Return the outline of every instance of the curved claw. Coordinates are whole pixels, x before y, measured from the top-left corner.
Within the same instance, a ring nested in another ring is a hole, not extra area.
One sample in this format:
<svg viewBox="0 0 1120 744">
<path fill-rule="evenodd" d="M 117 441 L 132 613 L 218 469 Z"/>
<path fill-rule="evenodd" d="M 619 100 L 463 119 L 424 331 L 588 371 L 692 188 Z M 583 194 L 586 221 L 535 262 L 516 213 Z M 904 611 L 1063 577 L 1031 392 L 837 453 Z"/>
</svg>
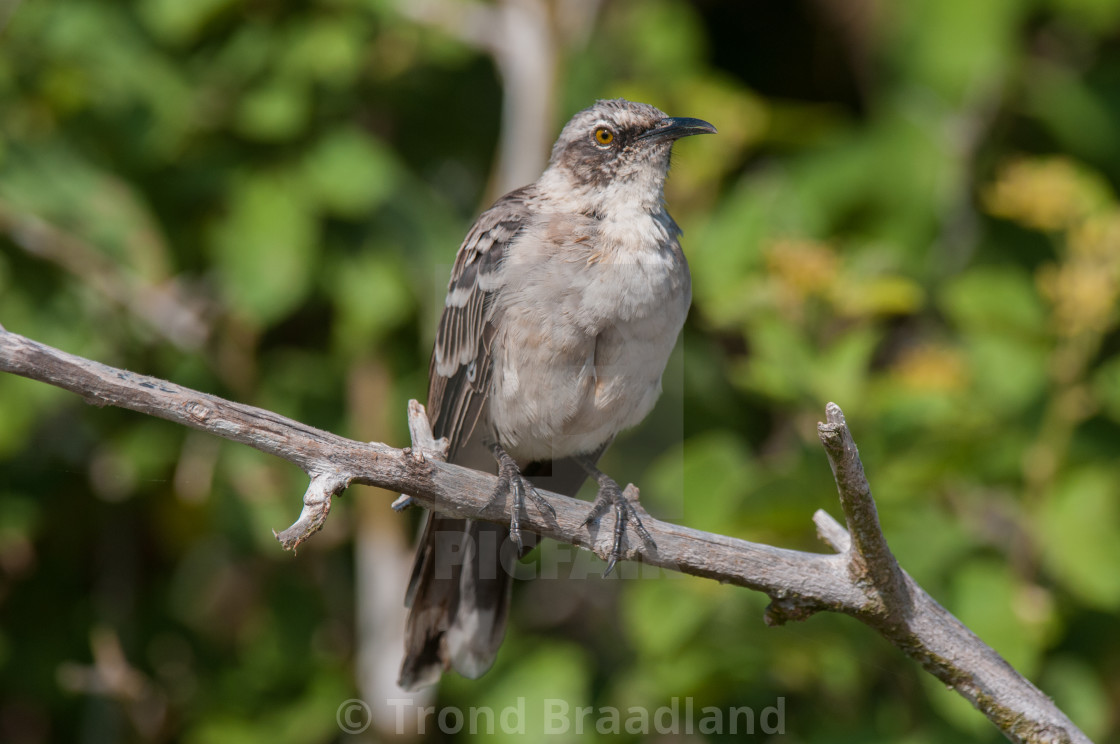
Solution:
<svg viewBox="0 0 1120 744">
<path fill-rule="evenodd" d="M 520 516 L 524 509 L 526 494 L 543 514 L 547 510 L 555 520 L 556 512 L 554 508 L 521 473 L 515 461 L 499 444 L 492 444 L 491 449 L 498 463 L 498 482 L 491 497 L 491 502 L 508 494 L 513 498 L 510 507 L 510 537 L 520 555 L 523 549 Z"/>
<path fill-rule="evenodd" d="M 603 577 L 609 576 L 621 555 L 623 537 L 625 532 L 626 516 L 627 508 L 623 506 L 624 501 L 620 500 L 614 503 L 615 517 L 614 534 L 612 548 Z"/>
<path fill-rule="evenodd" d="M 616 564 L 622 557 L 622 547 L 627 523 L 630 524 L 643 540 L 651 546 L 656 547 L 651 535 L 645 527 L 626 494 L 618 487 L 617 483 L 590 464 L 582 463 L 589 473 L 595 477 L 600 486 L 598 494 L 587 517 L 582 526 L 589 526 L 600 518 L 608 509 L 613 507 L 615 518 L 611 551 L 608 556 L 604 577 L 609 576 Z"/>
</svg>

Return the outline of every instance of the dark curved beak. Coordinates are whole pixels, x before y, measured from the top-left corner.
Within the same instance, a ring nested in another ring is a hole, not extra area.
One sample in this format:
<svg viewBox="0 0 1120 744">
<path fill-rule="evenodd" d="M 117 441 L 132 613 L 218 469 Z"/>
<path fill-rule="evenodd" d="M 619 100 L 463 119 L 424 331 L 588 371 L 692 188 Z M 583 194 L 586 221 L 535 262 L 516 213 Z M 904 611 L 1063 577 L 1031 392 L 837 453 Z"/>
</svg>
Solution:
<svg viewBox="0 0 1120 744">
<path fill-rule="evenodd" d="M 714 134 L 718 132 L 713 125 L 701 119 L 684 117 L 669 117 L 661 120 L 653 127 L 641 135 L 636 139 L 647 139 L 651 138 L 675 140 L 684 137 L 699 134 L 710 133 Z"/>
</svg>

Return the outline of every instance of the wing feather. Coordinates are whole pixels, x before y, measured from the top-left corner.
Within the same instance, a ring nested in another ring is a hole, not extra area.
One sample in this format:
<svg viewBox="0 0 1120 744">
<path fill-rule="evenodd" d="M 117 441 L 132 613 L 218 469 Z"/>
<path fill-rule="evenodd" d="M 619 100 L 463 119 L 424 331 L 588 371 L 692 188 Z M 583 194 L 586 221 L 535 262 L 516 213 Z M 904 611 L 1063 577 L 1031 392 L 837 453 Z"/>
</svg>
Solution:
<svg viewBox="0 0 1120 744">
<path fill-rule="evenodd" d="M 457 449 L 471 437 L 486 403 L 492 368 L 492 342 L 495 334 L 494 297 L 501 287 L 500 269 L 508 248 L 525 227 L 533 194 L 531 186 L 508 193 L 479 217 L 457 253 L 431 359 L 428 411 L 435 437 L 448 437 L 450 444 L 449 459 L 453 460 Z"/>
</svg>

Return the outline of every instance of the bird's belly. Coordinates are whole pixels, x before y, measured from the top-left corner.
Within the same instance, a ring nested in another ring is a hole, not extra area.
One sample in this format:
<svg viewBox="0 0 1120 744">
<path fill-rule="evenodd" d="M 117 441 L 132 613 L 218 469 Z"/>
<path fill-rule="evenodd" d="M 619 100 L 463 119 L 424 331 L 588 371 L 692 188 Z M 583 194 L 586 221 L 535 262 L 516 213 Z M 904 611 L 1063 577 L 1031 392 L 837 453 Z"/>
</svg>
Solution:
<svg viewBox="0 0 1120 744">
<path fill-rule="evenodd" d="M 545 320 L 546 326 L 516 338 L 504 338 L 496 357 L 489 408 L 491 428 L 509 453 L 519 460 L 544 460 L 594 452 L 621 431 L 639 423 L 649 413 L 661 392 L 661 377 L 687 311 L 687 297 L 675 297 L 648 315 L 605 324 L 593 334 L 574 326 Z M 532 324 L 507 324 L 524 329 Z"/>
</svg>

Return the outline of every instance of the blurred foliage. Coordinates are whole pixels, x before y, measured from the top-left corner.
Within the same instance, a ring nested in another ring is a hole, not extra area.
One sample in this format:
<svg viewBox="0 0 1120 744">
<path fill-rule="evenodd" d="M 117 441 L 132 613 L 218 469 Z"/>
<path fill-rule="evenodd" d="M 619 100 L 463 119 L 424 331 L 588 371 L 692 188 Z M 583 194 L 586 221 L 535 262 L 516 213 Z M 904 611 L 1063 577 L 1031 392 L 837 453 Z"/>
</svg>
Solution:
<svg viewBox="0 0 1120 744">
<path fill-rule="evenodd" d="M 604 4 L 588 34 L 564 50 L 556 85 L 557 125 L 596 98 L 622 95 L 716 123 L 721 135 L 681 142 L 666 197 L 685 232 L 696 300 L 658 410 L 605 459 L 607 471 L 640 484 L 650 512 L 697 528 L 817 551 L 810 515 L 819 507 L 838 514 L 830 473 L 814 429 L 829 399 L 843 405 L 864 458 L 889 540 L 909 573 L 1101 741 L 1120 741 L 1120 331 L 1120 0 L 626 1 Z M 500 126 L 501 82 L 486 54 L 404 17 L 389 0 L 66 2 L 0 8 L 0 324 L 74 353 L 264 407 L 338 433 L 406 443 L 405 401 L 425 396 L 428 353 L 453 251 L 481 207 Z M 270 536 L 296 516 L 303 474 L 258 453 L 125 411 L 93 408 L 47 385 L 0 375 L 0 741 L 308 742 L 337 740 L 336 706 L 355 695 L 354 497 L 340 499 L 328 527 L 293 560 Z M 586 580 L 520 582 L 511 631 L 495 668 L 480 681 L 446 680 L 439 705 L 507 707 L 518 697 L 651 710 L 677 696 L 724 709 L 785 701 L 786 735 L 795 741 L 999 741 L 996 729 L 866 628 L 844 617 L 820 616 L 796 627 L 765 628 L 762 596 L 687 577 L 601 582 L 596 562 Z M 361 391 L 374 390 L 375 426 L 358 414 Z"/>
</svg>

